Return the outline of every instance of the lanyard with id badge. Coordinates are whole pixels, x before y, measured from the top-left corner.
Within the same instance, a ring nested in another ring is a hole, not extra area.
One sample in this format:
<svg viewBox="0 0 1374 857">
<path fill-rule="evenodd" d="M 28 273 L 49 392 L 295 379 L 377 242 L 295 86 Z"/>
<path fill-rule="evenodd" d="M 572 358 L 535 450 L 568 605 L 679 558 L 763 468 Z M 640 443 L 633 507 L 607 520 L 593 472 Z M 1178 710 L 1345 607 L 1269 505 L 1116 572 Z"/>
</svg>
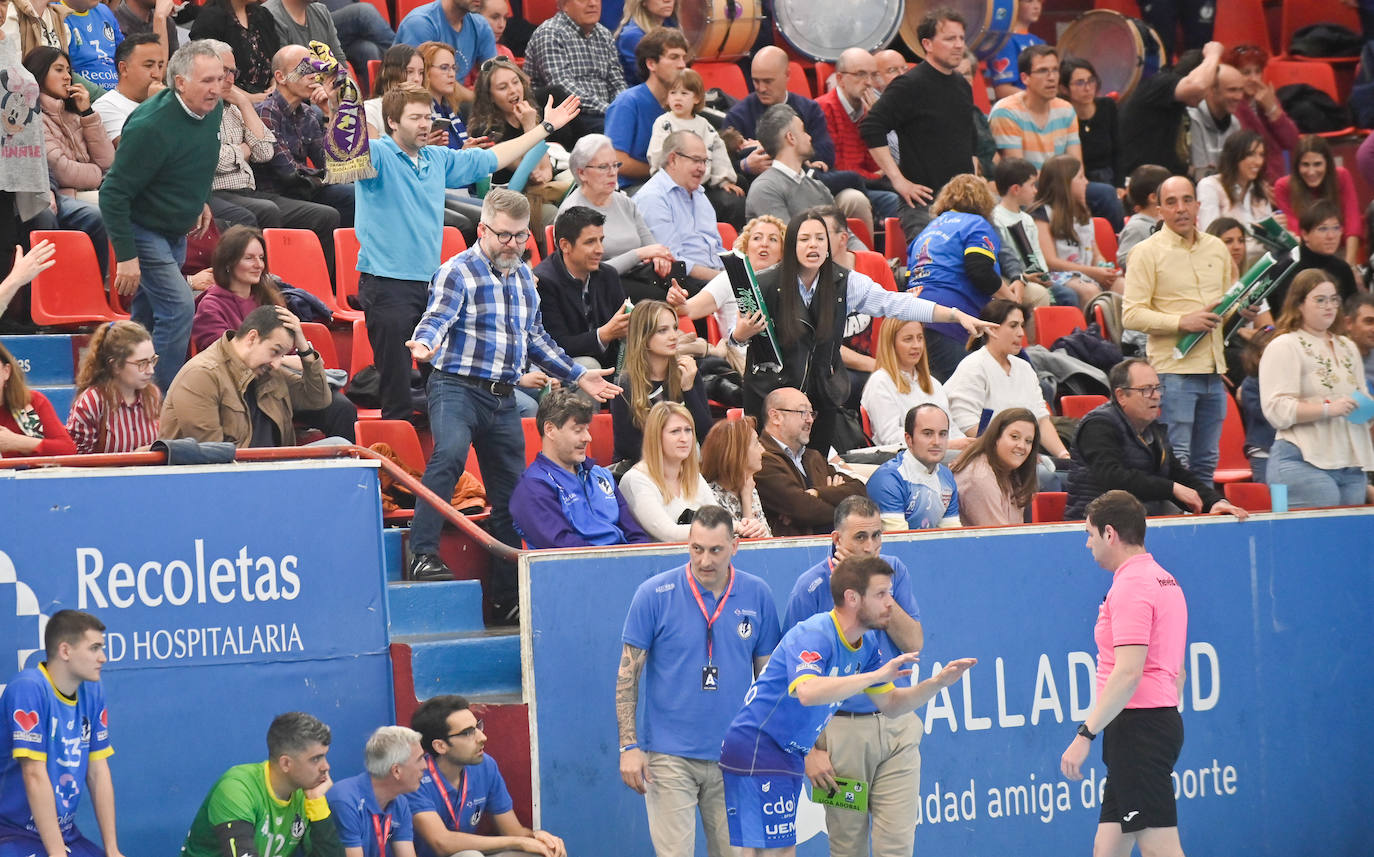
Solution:
<svg viewBox="0 0 1374 857">
<path fill-rule="evenodd" d="M 702 668 L 702 682 L 701 687 L 703 691 L 717 691 L 719 686 L 718 668 L 713 662 L 713 625 L 722 613 L 726 603 L 732 592 L 734 580 L 733 565 L 729 570 L 730 575 L 728 585 L 713 614 L 709 616 L 689 563 L 686 569 L 687 580 L 702 615 L 706 620 L 706 644 L 707 654 L 706 663 Z"/>
</svg>

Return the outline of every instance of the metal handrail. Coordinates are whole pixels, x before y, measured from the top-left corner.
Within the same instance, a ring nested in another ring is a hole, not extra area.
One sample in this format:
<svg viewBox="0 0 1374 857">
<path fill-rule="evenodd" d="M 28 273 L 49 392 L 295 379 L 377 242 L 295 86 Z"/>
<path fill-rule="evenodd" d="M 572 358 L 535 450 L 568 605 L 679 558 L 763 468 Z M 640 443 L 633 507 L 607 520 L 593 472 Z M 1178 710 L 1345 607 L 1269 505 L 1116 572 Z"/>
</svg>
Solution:
<svg viewBox="0 0 1374 857">
<path fill-rule="evenodd" d="M 494 557 L 510 562 L 516 562 L 522 552 L 496 539 L 466 516 L 454 509 L 448 501 L 441 498 L 409 473 L 387 457 L 367 448 L 355 445 L 334 446 L 255 448 L 237 449 L 234 460 L 238 462 L 260 462 L 302 460 L 320 460 L 348 457 L 374 460 L 393 478 L 416 496 L 436 509 L 447 520 Z M 45 467 L 105 467 L 158 465 L 167 463 L 167 453 L 150 451 L 138 453 L 101 453 L 97 454 L 6 458 L 0 459 L 0 469 L 18 470 Z"/>
</svg>

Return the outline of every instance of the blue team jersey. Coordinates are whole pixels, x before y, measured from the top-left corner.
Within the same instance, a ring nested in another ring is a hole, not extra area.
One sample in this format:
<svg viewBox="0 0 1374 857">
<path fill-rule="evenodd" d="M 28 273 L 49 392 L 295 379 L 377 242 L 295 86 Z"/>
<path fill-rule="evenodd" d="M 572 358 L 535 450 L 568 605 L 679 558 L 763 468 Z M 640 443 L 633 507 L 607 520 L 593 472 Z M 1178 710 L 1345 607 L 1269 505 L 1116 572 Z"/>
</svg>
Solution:
<svg viewBox="0 0 1374 857">
<path fill-rule="evenodd" d="M 424 812 L 436 812 L 447 829 L 474 834 L 483 815 L 501 815 L 512 810 L 513 803 L 497 764 L 489 755 L 484 755 L 480 762 L 465 767 L 457 784 L 449 782 L 431 756 L 426 758 L 427 770 L 423 775 L 419 789 L 406 797 L 412 814 Z M 447 857 L 436 854 L 422 836 L 415 843 L 416 857 Z"/>
<path fill-rule="evenodd" d="M 642 750 L 711 761 L 718 758 L 722 738 L 754 678 L 754 659 L 771 654 L 780 639 L 779 621 L 771 589 L 760 577 L 733 569 L 733 584 L 722 592 L 723 608 L 712 627 L 711 663 L 716 669 L 716 690 L 705 689 L 703 671 L 707 664 L 707 615 L 714 616 L 721 603 L 708 589 L 697 587 L 703 602 L 698 606 L 686 565 L 653 576 L 639 586 L 632 600 L 621 637 L 624 643 L 648 651 L 642 682 L 643 692 L 638 742 Z"/>
<path fill-rule="evenodd" d="M 1044 44 L 1044 40 L 1037 36 L 1027 33 L 1012 33 L 1000 51 L 986 62 L 988 83 L 993 86 L 1008 84 L 1024 89 L 1020 79 L 1019 64 L 1019 56 L 1024 49 L 1033 45 Z"/>
<path fill-rule="evenodd" d="M 948 210 L 931 221 L 909 245 L 908 265 L 910 272 L 908 288 L 923 287 L 922 298 L 959 309 L 977 318 L 990 297 L 976 289 L 965 272 L 965 256 L 978 253 L 991 259 L 998 274 L 1001 266 L 997 262 L 1001 244 L 996 228 L 981 215 Z M 932 323 L 929 327 L 961 340 L 967 335 L 958 323 Z"/>
<path fill-rule="evenodd" d="M 959 511 L 956 481 L 950 469 L 943 464 L 937 464 L 935 473 L 931 473 L 912 456 L 908 450 L 886 462 L 875 471 L 866 484 L 867 494 L 884 514 L 899 513 L 904 515 L 908 529 L 929 529 L 939 527 L 943 521 L 952 518 L 958 523 Z"/>
<path fill-rule="evenodd" d="M 337 782 L 325 794 L 343 847 L 361 847 L 363 857 L 383 857 L 381 843 L 387 842 L 386 854 L 392 854 L 390 843 L 396 841 L 413 841 L 412 813 L 406 795 L 397 796 L 384 810 L 378 803 L 369 773 L 365 772 Z"/>
<path fill-rule="evenodd" d="M 832 611 L 809 617 L 786 632 L 764 670 L 745 694 L 745 704 L 731 723 L 722 746 L 720 764 L 723 769 L 745 775 L 773 773 L 800 774 L 803 770 L 805 757 L 841 703 L 805 707 L 794 694 L 800 684 L 820 676 L 841 677 L 879 668 L 886 661 L 875 632 L 865 632 L 855 648 L 841 634 L 837 617 Z M 891 682 L 867 688 L 867 693 L 884 693 L 894 689 Z"/>
<path fill-rule="evenodd" d="M 98 3 L 85 13 L 69 12 L 64 20 L 69 33 L 69 53 L 73 71 L 80 74 L 93 83 L 109 91 L 115 90 L 118 83 L 118 75 L 114 59 L 116 48 L 124 38 L 111 8 L 103 3 Z"/>
<path fill-rule="evenodd" d="M 6 725 L 0 737 L 0 832 L 7 828 L 36 832 L 23 781 L 20 759 L 44 761 L 55 793 L 57 815 L 65 840 L 70 841 L 79 835 L 73 822 L 86 784 L 87 762 L 113 754 L 109 741 L 108 718 L 101 685 L 97 682 L 82 682 L 74 700 L 57 691 L 44 665 L 21 671 L 6 687 L 0 701 Z"/>
<path fill-rule="evenodd" d="M 829 583 L 833 560 L 828 558 L 801 574 L 793 587 L 784 610 L 783 626 L 790 628 L 815 615 L 833 610 L 834 605 Z M 919 607 L 914 596 L 909 572 L 903 561 L 894 556 L 880 555 L 881 559 L 893 568 L 891 590 L 893 601 L 916 621 L 920 621 Z M 858 693 L 841 703 L 842 710 L 860 713 L 872 712 L 878 710 L 868 693 Z M 902 651 L 885 631 L 870 631 L 865 636 L 871 635 L 877 640 L 884 663 Z M 911 677 L 900 677 L 894 681 L 894 686 L 909 686 Z"/>
</svg>

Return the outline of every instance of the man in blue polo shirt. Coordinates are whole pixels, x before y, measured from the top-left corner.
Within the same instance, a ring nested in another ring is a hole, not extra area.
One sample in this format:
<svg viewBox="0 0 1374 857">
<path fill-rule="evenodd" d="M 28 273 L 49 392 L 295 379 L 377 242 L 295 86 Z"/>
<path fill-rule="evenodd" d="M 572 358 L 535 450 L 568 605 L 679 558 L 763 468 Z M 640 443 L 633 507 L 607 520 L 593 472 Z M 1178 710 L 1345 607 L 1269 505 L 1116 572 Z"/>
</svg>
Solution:
<svg viewBox="0 0 1374 857">
<path fill-rule="evenodd" d="M 940 405 L 928 402 L 912 408 L 905 414 L 904 427 L 905 452 L 879 466 L 866 483 L 867 494 L 877 505 L 887 531 L 961 527 L 957 487 L 953 474 L 942 462 L 948 442 L 950 417 Z"/>
<path fill-rule="evenodd" d="M 107 758 L 113 754 L 100 675 L 106 660 L 104 625 L 92 614 L 74 610 L 60 610 L 50 618 L 44 630 L 45 660 L 11 678 L 0 696 L 0 714 L 4 719 L 0 732 L 0 856 L 11 857 L 40 854 L 80 857 L 120 857 L 115 825 L 113 787 Z M 81 799 L 89 791 L 104 848 L 97 846 L 79 832 L 74 820 Z"/>
<path fill-rule="evenodd" d="M 640 77 L 644 82 L 620 92 L 608 107 L 605 116 L 605 134 L 611 138 L 620 162 L 619 181 L 621 187 L 641 184 L 650 177 L 647 151 L 652 136 L 654 120 L 665 112 L 668 89 L 686 65 L 690 48 L 683 31 L 672 27 L 657 27 L 642 38 L 635 50 Z"/>
<path fill-rule="evenodd" d="M 418 789 L 425 766 L 425 757 L 420 747 L 420 734 L 411 729 L 400 726 L 383 726 L 374 731 L 365 745 L 365 772 L 337 782 L 325 794 L 347 857 L 414 857 L 412 815 L 406 795 Z"/>
<path fill-rule="evenodd" d="M 455 74 L 458 85 L 459 101 L 470 101 L 473 97 L 472 91 L 463 85 L 470 71 L 486 60 L 496 56 L 495 36 L 490 25 L 478 10 L 482 0 L 434 0 L 415 8 L 406 15 L 397 28 L 396 42 L 417 47 L 427 41 L 440 41 L 453 48 L 455 55 Z"/>
<path fill-rule="evenodd" d="M 857 693 L 868 693 L 880 713 L 893 717 L 910 712 L 959 679 L 976 662 L 973 658 L 953 661 L 933 677 L 912 686 L 897 688 L 892 682 L 910 675 L 919 652 L 894 653 L 886 649 L 875 632 L 887 629 L 897 609 L 893 596 L 894 568 L 877 556 L 847 556 L 831 570 L 829 585 L 835 608 L 809 617 L 787 631 L 765 667 L 746 694 L 744 705 L 726 732 L 720 756 L 732 845 L 743 848 L 746 855 L 781 855 L 794 853 L 796 809 L 805 766 L 804 761 L 835 713 Z"/>
<path fill-rule="evenodd" d="M 772 591 L 761 578 L 733 568 L 731 561 L 738 546 L 730 513 L 712 504 L 698 509 L 689 530 L 689 562 L 649 578 L 636 591 L 625 623 L 616 694 L 621 776 L 627 785 L 645 796 L 650 832 L 657 857 L 690 857 L 694 852 L 695 816 L 699 808 L 711 855 L 731 853 L 719 759 L 721 738 L 751 682 L 762 670 L 780 635 Z M 637 733 L 641 678 L 643 686 L 643 733 Z"/>
<path fill-rule="evenodd" d="M 871 840 L 874 857 L 912 854 L 917 809 L 920 765 L 919 745 L 924 732 L 919 716 L 909 712 L 892 717 L 882 714 L 867 693 L 858 693 L 844 701 L 805 760 L 805 772 L 814 789 L 834 790 L 836 776 L 863 781 L 869 792 L 867 814 L 832 806 L 826 806 L 827 829 L 832 857 L 868 855 Z M 796 582 L 784 610 L 783 627 L 789 629 L 819 613 L 826 613 L 836 605 L 830 587 L 832 567 L 849 557 L 879 557 L 892 568 L 892 610 L 886 629 L 871 632 L 885 655 L 919 651 L 923 645 L 923 630 L 907 567 L 898 557 L 881 555 L 883 523 L 878 507 L 866 497 L 853 495 L 836 506 L 832 556 L 802 573 Z M 894 686 L 910 686 L 910 677 L 897 677 Z"/>
<path fill-rule="evenodd" d="M 419 857 L 522 852 L 554 857 L 566 857 L 566 848 L 560 837 L 524 826 L 515 815 L 511 798 L 497 763 L 483 751 L 487 740 L 482 722 L 473 714 L 466 699 L 457 695 L 443 695 L 427 699 L 412 715 L 412 725 L 420 734 L 423 745 L 428 752 L 419 790 L 408 797 L 417 834 L 416 851 Z M 480 835 L 476 832 L 483 817 L 490 817 L 496 835 Z"/>
<path fill-rule="evenodd" d="M 518 161 L 527 150 L 578 115 L 576 97 L 547 108 L 541 125 L 532 113 L 525 134 L 486 149 L 451 149 L 423 144 L 430 131 L 432 96 L 423 88 L 407 85 L 394 88 L 381 99 L 386 135 L 370 141 L 371 161 L 378 175 L 355 183 L 355 225 L 360 248 L 357 262 L 359 293 L 380 382 L 381 416 L 386 419 L 410 419 L 413 412 L 410 384 L 411 355 L 406 346 L 425 308 L 430 279 L 441 263 L 444 190 L 464 187 Z"/>
</svg>

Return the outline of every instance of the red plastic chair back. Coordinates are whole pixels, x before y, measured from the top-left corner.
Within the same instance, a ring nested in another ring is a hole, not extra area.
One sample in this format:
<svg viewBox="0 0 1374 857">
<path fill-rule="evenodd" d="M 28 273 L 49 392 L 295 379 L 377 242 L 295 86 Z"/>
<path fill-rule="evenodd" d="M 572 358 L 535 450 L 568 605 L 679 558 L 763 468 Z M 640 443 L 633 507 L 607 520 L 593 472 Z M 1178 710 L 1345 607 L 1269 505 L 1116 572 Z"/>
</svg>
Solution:
<svg viewBox="0 0 1374 857">
<path fill-rule="evenodd" d="M 889 217 L 884 219 L 884 232 L 885 236 L 884 249 L 884 256 L 889 259 L 898 260 L 905 263 L 907 256 L 907 243 L 898 218 L 894 217 Z"/>
<path fill-rule="evenodd" d="M 337 316 L 341 313 L 329 281 L 328 270 L 318 238 L 313 231 L 304 229 L 268 228 L 263 230 L 267 263 L 271 272 L 289 284 L 307 291 L 319 299 Z"/>
<path fill-rule="evenodd" d="M 727 251 L 733 249 L 734 245 L 738 238 L 738 233 L 734 226 L 728 223 L 718 222 L 717 225 L 718 232 L 724 248 Z"/>
<path fill-rule="evenodd" d="M 1319 23 L 1335 23 L 1358 34 L 1362 29 L 1357 9 L 1337 0 L 1282 0 L 1279 47 L 1282 54 L 1287 54 L 1295 33 L 1304 27 Z M 1313 59 L 1318 62 L 1324 63 L 1333 58 Z M 1356 57 L 1338 58 L 1354 60 Z"/>
<path fill-rule="evenodd" d="M 612 416 L 608 411 L 594 414 L 590 425 L 591 439 L 587 453 L 597 463 L 604 466 L 611 464 L 614 454 L 614 442 Z"/>
<path fill-rule="evenodd" d="M 1092 394 L 1088 395 L 1066 395 L 1060 398 L 1060 410 L 1063 417 L 1074 419 L 1079 419 L 1092 410 L 1108 401 L 1106 396 Z"/>
<path fill-rule="evenodd" d="M 1087 325 L 1081 310 L 1073 306 L 1046 306 L 1034 308 L 1034 319 L 1036 330 L 1036 343 L 1048 348 L 1058 339 L 1077 329 L 1086 329 Z"/>
<path fill-rule="evenodd" d="M 1263 483 L 1245 482 L 1236 482 L 1223 485 L 1225 499 L 1232 504 L 1251 512 L 1259 513 L 1272 511 L 1272 505 L 1268 485 Z"/>
<path fill-rule="evenodd" d="M 358 291 L 359 273 L 356 268 L 360 247 L 356 232 L 353 228 L 336 228 L 333 235 L 336 267 L 336 303 L 341 308 L 349 308 L 348 297 L 357 295 Z"/>
<path fill-rule="evenodd" d="M 307 339 L 319 354 L 326 369 L 338 369 L 342 368 L 338 358 L 337 347 L 329 328 L 323 324 L 312 322 L 301 322 L 301 328 Z"/>
<path fill-rule="evenodd" d="M 535 417 L 525 417 L 521 419 L 525 449 L 525 463 L 527 468 L 542 450 L 542 434 Z"/>
<path fill-rule="evenodd" d="M 1213 29 L 1213 39 L 1222 43 L 1228 49 L 1247 44 L 1259 46 L 1272 56 L 1276 53 L 1272 40 L 1262 0 L 1227 0 L 1216 5 Z"/>
<path fill-rule="evenodd" d="M 857 218 L 847 218 L 847 226 L 850 232 L 860 239 L 866 248 L 870 250 L 874 249 L 873 235 L 865 223 L 861 220 Z"/>
<path fill-rule="evenodd" d="M 856 251 L 854 270 L 872 279 L 888 291 L 898 291 L 888 260 L 875 251 Z M 873 337 L 876 342 L 876 330 Z"/>
<path fill-rule="evenodd" d="M 43 240 L 51 241 L 55 248 L 54 265 L 36 277 L 31 286 L 31 315 L 35 324 L 47 326 L 72 326 L 112 321 L 129 317 L 112 309 L 106 295 L 104 282 L 90 237 L 84 232 L 69 230 L 33 230 L 30 241 L 35 244 Z M 8 251 L 12 259 L 13 248 L 0 248 L 0 252 Z"/>
<path fill-rule="evenodd" d="M 1068 495 L 1067 492 L 1037 492 L 1032 499 L 1032 523 L 1041 523 L 1060 522 L 1064 521 Z"/>
<path fill-rule="evenodd" d="M 374 357 L 364 320 L 360 319 L 353 322 L 353 332 L 350 368 L 350 372 L 354 377 L 363 368 L 374 364 Z"/>
<path fill-rule="evenodd" d="M 467 249 L 466 241 L 458 228 L 451 226 L 444 226 L 439 264 L 443 264 L 449 259 Z"/>
<path fill-rule="evenodd" d="M 402 463 L 423 473 L 427 462 L 414 426 L 407 420 L 361 420 L 355 423 L 356 439 L 359 446 L 367 447 L 374 443 L 383 442 L 389 444 L 397 454 Z"/>
<path fill-rule="evenodd" d="M 817 61 L 814 66 L 816 82 L 816 90 L 818 95 L 823 94 L 828 91 L 829 87 L 827 85 L 829 80 L 836 72 L 834 65 L 830 63 L 822 61 Z"/>
<path fill-rule="evenodd" d="M 809 80 L 801 63 L 789 60 L 787 90 L 807 98 L 814 98 L 814 94 Z"/>
<path fill-rule="evenodd" d="M 1118 238 L 1111 225 L 1105 218 L 1093 217 L 1094 239 L 1098 250 L 1106 261 L 1115 263 L 1118 250 Z"/>
<path fill-rule="evenodd" d="M 1253 474 L 1249 462 L 1244 452 L 1244 428 L 1238 408 L 1229 392 L 1226 396 L 1226 414 L 1223 425 L 1219 448 L 1218 464 L 1213 476 L 1213 481 L 1220 484 L 1251 481 Z"/>
<path fill-rule="evenodd" d="M 713 88 L 718 89 L 738 99 L 745 99 L 750 93 L 743 74 L 739 66 L 729 62 L 696 62 L 691 67 L 702 77 L 704 87 L 708 90 Z"/>
</svg>

